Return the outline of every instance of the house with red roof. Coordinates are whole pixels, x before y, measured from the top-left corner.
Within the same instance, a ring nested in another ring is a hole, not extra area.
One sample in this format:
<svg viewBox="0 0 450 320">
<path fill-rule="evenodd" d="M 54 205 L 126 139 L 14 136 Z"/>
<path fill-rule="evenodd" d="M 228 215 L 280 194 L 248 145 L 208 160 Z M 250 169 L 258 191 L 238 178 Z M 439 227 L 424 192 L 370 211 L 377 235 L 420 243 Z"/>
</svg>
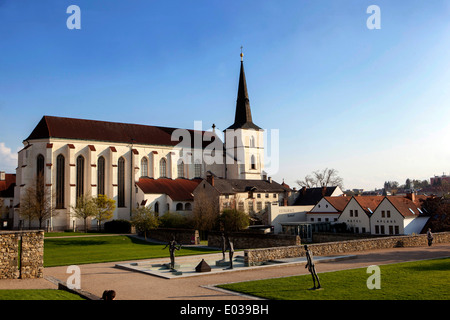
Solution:
<svg viewBox="0 0 450 320">
<path fill-rule="evenodd" d="M 322 198 L 306 215 L 306 220 L 310 222 L 337 222 L 339 216 L 347 205 L 351 198 L 344 195 L 340 196 L 327 196 Z"/>
<path fill-rule="evenodd" d="M 16 174 L 9 174 L 3 171 L 0 171 L 0 229 L 4 228 L 8 228 L 8 224 L 12 221 L 13 215 L 14 188 L 16 183 Z"/>
<path fill-rule="evenodd" d="M 338 222 L 344 222 L 350 231 L 356 233 L 370 233 L 376 235 L 391 235 L 419 233 L 421 232 L 429 217 L 423 214 L 421 207 L 421 203 L 426 197 L 410 193 L 405 196 L 353 196 L 339 216 Z"/>
</svg>

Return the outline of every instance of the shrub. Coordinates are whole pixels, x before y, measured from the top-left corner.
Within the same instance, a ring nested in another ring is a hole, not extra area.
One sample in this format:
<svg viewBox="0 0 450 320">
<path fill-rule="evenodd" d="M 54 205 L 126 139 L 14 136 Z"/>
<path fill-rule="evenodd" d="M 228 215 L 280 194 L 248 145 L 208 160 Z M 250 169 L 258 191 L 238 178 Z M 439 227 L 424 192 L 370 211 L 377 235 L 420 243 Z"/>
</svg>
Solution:
<svg viewBox="0 0 450 320">
<path fill-rule="evenodd" d="M 127 220 L 123 220 L 119 219 L 120 220 L 115 220 L 109 221 L 104 223 L 104 231 L 108 233 L 131 233 L 131 222 Z"/>
</svg>

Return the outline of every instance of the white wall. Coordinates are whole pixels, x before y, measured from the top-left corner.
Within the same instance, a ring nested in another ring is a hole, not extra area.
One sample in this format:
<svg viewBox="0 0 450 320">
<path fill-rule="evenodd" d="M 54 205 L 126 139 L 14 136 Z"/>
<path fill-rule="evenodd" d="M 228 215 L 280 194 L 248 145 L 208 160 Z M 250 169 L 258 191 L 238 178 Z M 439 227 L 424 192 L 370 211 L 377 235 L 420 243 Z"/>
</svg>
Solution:
<svg viewBox="0 0 450 320">
<path fill-rule="evenodd" d="M 363 209 L 356 200 L 352 198 L 347 205 L 339 217 L 338 222 L 340 223 L 345 222 L 348 228 L 354 228 L 354 232 L 361 233 L 366 233 L 370 232 L 370 221 L 368 216 Z M 350 215 L 351 211 L 353 212 L 353 216 Z M 357 217 L 356 215 L 357 210 Z"/>
<path fill-rule="evenodd" d="M 274 233 L 281 233 L 282 231 L 281 223 L 290 222 L 306 222 L 306 213 L 311 210 L 314 206 L 280 206 L 276 203 L 272 203 L 272 204 L 269 208 L 269 224 L 274 225 Z"/>
<path fill-rule="evenodd" d="M 116 200 L 117 207 L 118 194 L 117 179 L 118 169 L 117 165 L 120 157 L 125 158 L 125 207 L 116 208 L 113 219 L 129 219 L 131 211 L 138 205 L 134 182 L 138 180 L 141 174 L 141 157 L 148 157 L 148 176 L 159 178 L 160 174 L 159 161 L 165 157 L 167 165 L 167 177 L 172 178 L 177 178 L 177 165 L 180 153 L 171 146 L 151 146 L 134 144 L 133 149 L 137 150 L 137 154 L 131 152 L 131 146 L 127 144 L 92 141 L 86 141 L 63 139 L 42 139 L 30 141 L 32 145 L 19 151 L 14 205 L 19 204 L 22 191 L 31 184 L 36 175 L 37 170 L 36 165 L 38 155 L 43 154 L 45 161 L 44 172 L 45 184 L 54 193 L 56 189 L 56 167 L 58 154 L 62 154 L 65 158 L 65 198 L 64 209 L 55 210 L 55 215 L 51 218 L 54 229 L 65 229 L 73 227 L 70 207 L 76 204 L 76 159 L 80 154 L 85 158 L 84 179 L 84 192 L 93 196 L 97 196 L 97 161 L 100 156 L 105 157 L 105 192 L 108 197 Z M 194 178 L 194 164 L 185 163 L 185 174 L 187 178 Z M 14 215 L 14 226 L 17 227 L 20 219 L 19 210 L 16 209 Z M 203 175 L 208 166 L 202 165 Z M 78 226 L 82 226 L 84 221 L 77 221 Z M 38 226 L 37 221 L 32 226 Z"/>
</svg>

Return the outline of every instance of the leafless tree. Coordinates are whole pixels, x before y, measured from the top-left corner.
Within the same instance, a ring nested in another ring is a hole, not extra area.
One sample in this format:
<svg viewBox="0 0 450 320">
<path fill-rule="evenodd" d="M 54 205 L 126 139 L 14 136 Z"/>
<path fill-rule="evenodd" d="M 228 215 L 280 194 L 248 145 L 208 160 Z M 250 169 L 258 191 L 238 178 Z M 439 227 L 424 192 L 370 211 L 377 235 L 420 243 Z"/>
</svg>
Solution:
<svg viewBox="0 0 450 320">
<path fill-rule="evenodd" d="M 322 170 L 316 170 L 310 175 L 305 176 L 304 180 L 296 180 L 297 184 L 301 187 L 305 187 L 310 188 L 314 187 L 333 186 L 338 186 L 343 190 L 343 179 L 338 175 L 338 171 L 332 168 L 330 169 L 326 168 Z"/>
<path fill-rule="evenodd" d="M 195 204 L 193 210 L 193 215 L 194 225 L 196 229 L 205 231 L 213 229 L 215 225 L 217 218 L 219 215 L 219 208 L 218 201 L 214 201 L 213 197 L 209 197 L 204 193 L 197 193 L 195 196 Z"/>
<path fill-rule="evenodd" d="M 31 221 L 35 219 L 39 220 L 39 230 L 42 226 L 42 222 L 46 219 L 50 218 L 54 211 L 55 207 L 52 200 L 54 197 L 49 186 L 45 186 L 43 174 L 38 174 L 35 180 L 25 189 L 24 194 L 21 199 L 20 208 L 20 214 L 23 218 L 27 218 L 29 222 L 29 226 L 31 226 Z"/>
</svg>

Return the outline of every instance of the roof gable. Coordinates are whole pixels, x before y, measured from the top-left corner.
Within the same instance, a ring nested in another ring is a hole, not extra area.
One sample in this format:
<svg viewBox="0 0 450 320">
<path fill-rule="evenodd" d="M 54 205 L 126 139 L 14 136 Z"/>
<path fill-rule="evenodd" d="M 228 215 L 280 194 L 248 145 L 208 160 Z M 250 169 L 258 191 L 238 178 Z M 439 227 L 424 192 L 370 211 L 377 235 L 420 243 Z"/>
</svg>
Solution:
<svg viewBox="0 0 450 320">
<path fill-rule="evenodd" d="M 333 194 L 337 187 L 335 186 L 333 187 L 327 187 L 307 188 L 303 188 L 299 190 L 299 194 L 293 205 L 316 205 L 322 198 L 326 196 L 330 196 Z"/>
</svg>

